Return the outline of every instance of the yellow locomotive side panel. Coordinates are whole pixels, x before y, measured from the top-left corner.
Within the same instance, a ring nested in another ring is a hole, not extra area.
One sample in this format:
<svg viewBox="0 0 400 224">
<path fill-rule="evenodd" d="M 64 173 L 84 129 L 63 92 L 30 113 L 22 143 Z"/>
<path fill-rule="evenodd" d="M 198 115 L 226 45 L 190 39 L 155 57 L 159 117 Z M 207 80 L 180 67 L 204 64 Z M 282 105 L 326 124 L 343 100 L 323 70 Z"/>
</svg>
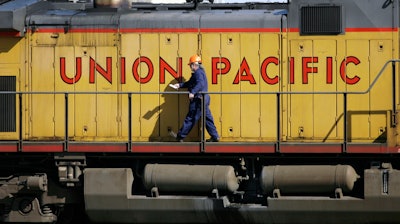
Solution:
<svg viewBox="0 0 400 224">
<path fill-rule="evenodd" d="M 113 137 L 113 139 L 118 136 L 119 123 L 118 118 L 118 96 L 114 94 L 107 94 L 107 92 L 117 92 L 117 87 L 118 79 L 116 61 L 117 63 L 117 48 L 110 46 L 101 46 L 96 48 L 96 58 L 94 58 L 95 62 L 91 62 L 91 66 L 95 65 L 96 71 L 94 79 L 96 88 L 96 92 L 106 93 L 104 94 L 96 94 L 96 136 L 102 138 Z"/>
<path fill-rule="evenodd" d="M 315 77 L 315 67 L 314 63 L 316 63 L 315 58 L 313 55 L 313 40 L 290 40 L 290 57 L 289 84 L 290 82 L 289 90 L 293 92 L 311 92 Z M 290 103 L 288 116 L 289 126 L 289 138 L 296 139 L 301 139 L 305 138 L 310 139 L 313 137 L 313 118 L 312 114 L 313 110 L 313 96 L 309 94 L 291 94 L 288 99 Z M 301 114 L 301 116 L 297 115 Z"/>
<path fill-rule="evenodd" d="M 201 36 L 201 54 L 207 77 L 209 86 L 209 92 L 221 92 L 221 83 L 224 75 L 220 75 L 228 68 L 222 62 L 226 60 L 221 58 L 221 33 L 208 33 Z M 220 133 L 224 132 L 227 137 L 231 137 L 233 133 L 229 130 L 223 130 L 221 121 L 222 117 L 222 109 L 221 105 L 222 95 L 220 94 L 210 94 L 210 109 L 214 119 L 214 123 L 218 132 Z M 212 60 L 214 60 L 216 64 L 214 70 L 212 67 Z M 215 74 L 212 73 L 215 69 Z M 217 85 L 213 83 L 219 83 Z"/>
<path fill-rule="evenodd" d="M 121 69 L 121 73 L 126 75 L 122 75 L 124 80 L 121 85 L 121 92 L 135 92 L 140 91 L 140 83 L 136 81 L 133 72 L 133 66 L 135 61 L 139 59 L 140 39 L 140 34 L 122 34 L 120 39 L 121 53 L 120 63 Z M 140 108 L 138 105 L 141 99 L 141 96 L 137 94 L 132 94 L 131 99 L 132 103 L 131 108 L 132 112 L 131 116 L 132 122 L 132 136 L 134 140 L 139 140 L 140 136 L 140 113 Z M 122 95 L 121 102 L 122 107 L 121 116 L 122 132 L 122 136 L 128 136 L 128 126 L 129 122 L 128 117 L 129 117 L 128 110 L 128 95 Z"/>
<path fill-rule="evenodd" d="M 348 84 L 346 85 L 346 91 L 363 91 L 367 89 L 370 83 L 369 67 L 368 64 L 370 63 L 369 59 L 369 41 L 365 40 L 346 40 L 346 58 L 350 58 L 357 57 L 357 59 L 361 61 L 360 66 L 355 66 L 349 63 L 345 68 L 348 76 L 353 76 L 352 81 L 348 80 Z M 369 116 L 368 112 L 370 105 L 369 98 L 369 94 L 355 95 L 349 95 L 348 100 L 348 107 L 349 113 L 348 118 L 349 130 L 349 139 L 368 139 L 370 130 L 369 123 Z M 355 84 L 349 84 L 357 81 L 357 77 L 363 77 Z"/>
<path fill-rule="evenodd" d="M 392 90 L 388 87 L 388 83 L 392 83 L 391 73 L 390 69 L 384 72 L 378 81 L 375 85 L 371 90 L 370 105 L 370 125 L 371 129 L 370 138 L 377 142 L 386 141 L 387 134 L 390 127 L 390 113 L 391 107 L 389 103 L 388 103 L 392 97 Z M 370 67 L 371 81 L 373 81 L 380 71 L 382 66 L 384 65 L 388 59 L 391 59 L 392 49 L 392 44 L 391 40 L 388 39 L 384 40 L 374 40 L 370 41 L 370 55 L 372 63 Z M 372 66 L 373 64 L 380 65 L 380 66 Z"/>
<path fill-rule="evenodd" d="M 58 92 L 66 92 L 73 93 L 75 90 L 75 85 L 67 83 L 72 83 L 77 81 L 82 72 L 82 68 L 76 65 L 75 52 L 75 48 L 72 46 L 55 46 L 55 91 Z M 65 121 L 66 117 L 65 104 L 66 99 L 64 94 L 55 94 L 55 101 L 57 105 L 55 108 L 55 135 L 61 137 L 65 136 Z M 73 94 L 68 94 L 68 132 L 69 136 L 76 136 L 75 131 L 75 99 L 80 97 Z M 84 110 L 78 114 L 82 114 Z"/>
<path fill-rule="evenodd" d="M 386 70 L 372 88 L 370 93 L 364 94 L 352 94 L 361 93 L 368 89 L 386 61 L 392 58 L 392 52 L 393 48 L 390 40 L 389 33 L 365 33 L 361 36 L 350 32 L 343 36 L 328 37 L 316 36 L 310 41 L 308 36 L 302 37 L 292 33 L 289 43 L 289 56 L 288 75 L 289 91 L 296 92 L 310 92 L 314 93 L 323 92 L 337 92 L 341 94 L 302 94 L 298 95 L 294 94 L 289 95 L 289 103 L 288 127 L 289 139 L 301 139 L 313 141 L 334 141 L 343 139 L 343 125 L 344 117 L 343 106 L 343 92 L 347 92 L 347 103 L 348 141 L 359 142 L 384 141 L 388 127 L 391 102 L 387 99 L 391 99 L 391 89 L 387 86 L 391 82 L 390 69 Z M 386 34 L 388 39 L 383 39 Z"/>
<path fill-rule="evenodd" d="M 55 94 L 32 94 L 28 96 L 29 98 L 29 137 L 34 138 L 43 139 L 56 137 L 55 134 Z M 28 86 L 31 92 L 54 92 L 55 88 L 54 84 L 55 82 L 55 73 L 53 63 L 48 62 L 54 62 L 54 47 L 48 46 L 31 46 L 31 74 L 29 74 Z"/>
<path fill-rule="evenodd" d="M 318 56 L 318 69 L 314 76 L 312 88 L 314 92 L 336 92 L 337 84 L 337 80 L 333 78 L 333 74 L 337 74 L 337 44 L 336 40 L 313 40 L 313 51 L 314 55 Z M 338 117 L 338 108 L 337 98 L 341 97 L 334 94 L 325 94 L 323 95 L 317 94 L 312 96 L 313 104 L 313 110 L 312 114 L 313 122 L 313 138 L 318 139 L 337 139 L 337 132 L 336 121 Z M 337 125 L 342 125 L 339 121 Z"/>
<path fill-rule="evenodd" d="M 280 36 L 277 34 L 260 34 L 259 63 L 257 68 L 261 69 L 254 76 L 261 76 L 259 83 L 259 92 L 280 92 L 280 83 L 284 82 L 286 77 L 282 76 L 281 55 L 279 55 L 280 49 Z M 276 107 L 277 103 L 277 98 L 275 94 L 264 94 L 260 96 L 260 135 L 262 139 L 273 141 L 277 139 L 277 115 L 278 111 Z"/>
<path fill-rule="evenodd" d="M 173 71 L 171 75 L 170 72 L 155 67 L 156 71 L 155 75 L 160 77 L 160 92 L 171 91 L 175 90 L 168 86 L 177 82 L 173 75 L 180 76 L 182 75 L 182 71 L 180 71 L 179 67 L 183 60 L 179 60 L 178 50 L 179 48 L 180 38 L 179 34 L 173 33 L 167 33 L 163 34 L 161 33 L 159 37 L 160 43 L 160 68 L 162 63 L 163 69 L 167 64 L 171 66 Z M 152 136 L 157 137 L 161 140 L 163 136 L 164 137 L 168 136 L 168 128 L 171 128 L 173 130 L 178 130 L 179 112 L 179 96 L 170 94 L 161 94 L 160 96 L 159 113 L 158 124 L 154 127 Z M 155 107 L 152 111 L 155 111 L 159 108 Z M 183 69 L 187 68 L 182 65 Z M 162 82 L 161 79 L 166 79 Z"/>
<path fill-rule="evenodd" d="M 329 141 L 340 141 L 343 137 L 343 94 L 314 94 L 320 92 L 361 92 L 367 89 L 385 62 L 391 58 L 392 43 L 389 37 L 385 39 L 372 34 L 373 40 L 357 39 L 355 35 L 316 37 L 312 39 L 291 33 L 287 41 L 275 33 L 218 33 L 206 32 L 199 35 L 195 33 L 121 33 L 118 45 L 115 34 L 104 34 L 97 47 L 82 33 L 73 33 L 74 38 L 66 37 L 73 34 L 58 34 L 58 41 L 48 37 L 55 34 L 31 34 L 30 61 L 30 72 L 27 83 L 30 91 L 83 92 L 144 92 L 132 95 L 132 136 L 135 141 L 159 141 L 170 140 L 167 129 L 178 130 L 186 116 L 188 100 L 186 94 L 145 94 L 175 90 L 167 86 L 181 77 L 186 82 L 191 76 L 186 60 L 194 53 L 201 54 L 208 79 L 210 92 L 271 92 L 285 91 L 314 93 L 281 95 L 281 125 L 282 140 Z M 272 141 L 276 139 L 277 121 L 276 94 L 211 94 L 211 108 L 217 129 L 224 141 L 237 140 L 253 140 Z M 128 138 L 128 94 L 88 94 L 69 94 L 68 105 L 69 137 L 78 140 L 99 140 L 123 141 Z M 348 140 L 354 142 L 379 140 L 386 137 L 391 104 L 386 99 L 391 98 L 391 91 L 386 84 L 391 82 L 390 71 L 386 71 L 368 94 L 348 94 Z M 33 139 L 62 139 L 65 133 L 65 96 L 61 94 L 33 94 L 29 96 L 28 136 Z M 200 127 L 196 126 L 190 134 L 188 140 L 198 140 Z M 73 45 L 67 44 L 73 39 Z"/>
<path fill-rule="evenodd" d="M 75 97 L 75 121 L 74 119 L 75 125 L 75 135 L 76 139 L 91 139 L 97 136 L 96 129 L 96 94 L 76 94 Z M 87 47 L 75 46 L 75 57 L 81 58 L 82 71 L 82 75 L 79 81 L 74 84 L 76 92 L 91 92 L 95 93 L 96 89 L 95 85 L 89 82 L 90 78 L 90 74 L 89 70 L 90 66 L 90 62 L 96 57 L 96 47 Z"/>
<path fill-rule="evenodd" d="M 259 61 L 260 38 L 258 33 L 244 33 L 240 35 L 240 59 L 241 63 L 235 78 L 234 83 L 239 82 L 240 92 L 259 92 L 260 83 L 260 66 Z M 260 132 L 260 94 L 244 94 L 240 96 L 240 137 L 247 139 L 258 139 L 261 137 Z"/>
<path fill-rule="evenodd" d="M 199 38 L 198 33 L 192 33 L 179 33 L 178 55 L 182 60 L 182 82 L 189 80 L 191 76 L 191 71 L 188 65 L 188 61 L 190 57 L 194 54 L 198 53 L 202 56 L 203 64 L 206 68 L 209 66 L 209 62 L 205 60 L 204 54 L 200 52 L 199 47 L 197 43 L 199 43 Z M 176 108 L 174 103 L 172 106 L 172 109 L 167 105 L 170 110 L 173 111 L 175 110 L 176 115 L 178 115 L 177 120 L 172 120 L 175 126 L 172 126 L 173 130 L 176 130 L 181 127 L 186 116 L 188 111 L 188 96 L 185 94 L 180 94 L 178 97 L 179 100 Z M 200 125 L 196 124 L 186 139 L 191 139 L 198 140 L 200 132 L 199 131 L 199 126 Z M 210 104 L 216 103 L 215 96 L 211 96 L 212 103 Z M 208 73 L 208 80 L 210 83 L 210 77 Z M 175 65 L 172 60 L 170 65 Z M 212 47 L 215 43 L 213 41 L 211 45 Z M 170 87 L 168 91 L 173 91 Z M 165 52 L 165 54 L 170 54 L 171 53 Z M 170 82 L 166 82 L 167 85 Z M 213 91 L 210 88 L 209 91 Z M 177 125 L 176 129 L 175 128 L 176 124 Z"/>
<path fill-rule="evenodd" d="M 159 40 L 159 35 L 156 33 L 151 33 L 147 34 L 140 34 L 140 55 L 145 57 L 139 65 L 138 70 L 138 80 L 143 84 L 139 86 L 141 92 L 160 92 L 159 77 L 157 72 L 158 71 L 154 69 L 159 67 L 159 53 L 160 49 Z M 141 127 L 140 132 L 142 137 L 146 137 L 148 136 L 151 138 L 159 136 L 159 130 L 157 126 L 159 117 L 159 109 L 154 116 L 148 117 L 143 117 L 147 112 L 159 108 L 160 102 L 160 96 L 156 94 L 142 94 L 140 97 L 141 106 L 140 115 L 140 121 Z M 153 63 L 151 65 L 145 62 L 149 60 Z M 158 129 L 156 133 L 153 132 L 154 128 Z"/>
<path fill-rule="evenodd" d="M 221 55 L 229 60 L 231 66 L 230 71 L 223 75 L 222 75 L 220 84 L 222 92 L 240 92 L 240 85 L 233 84 L 236 75 L 239 71 L 239 66 L 242 59 L 240 56 L 240 33 L 222 33 L 220 43 L 221 41 Z M 236 139 L 240 138 L 241 132 L 240 134 L 241 129 L 240 125 L 241 115 L 240 111 L 241 107 L 241 99 L 240 94 L 221 94 L 221 136 L 225 137 L 225 135 L 227 139 Z"/>
<path fill-rule="evenodd" d="M 25 69 L 20 67 L 20 61 L 23 61 L 26 55 L 22 53 L 25 47 L 25 40 L 23 39 L 11 37 L 0 37 L 0 77 L 12 77 L 16 82 L 15 91 L 21 91 L 20 87 L 20 83 L 24 81 L 24 77 L 22 75 Z M 15 119 L 15 123 L 8 128 L 5 128 L 5 130 L 0 131 L 0 140 L 18 139 L 18 135 L 20 122 L 16 116 Z M 16 97 L 15 104 L 15 116 L 20 113 L 18 107 L 20 98 Z"/>
</svg>

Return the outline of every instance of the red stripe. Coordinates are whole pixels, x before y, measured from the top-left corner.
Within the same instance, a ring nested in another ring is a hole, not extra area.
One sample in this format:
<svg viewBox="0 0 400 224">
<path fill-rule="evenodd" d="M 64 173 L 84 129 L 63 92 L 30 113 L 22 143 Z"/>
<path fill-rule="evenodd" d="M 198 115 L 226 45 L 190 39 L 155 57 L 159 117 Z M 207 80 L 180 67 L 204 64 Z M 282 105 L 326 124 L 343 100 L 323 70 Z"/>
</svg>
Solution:
<svg viewBox="0 0 400 224">
<path fill-rule="evenodd" d="M 147 145 L 148 144 L 133 145 L 132 148 L 132 152 L 135 153 L 198 153 L 200 152 L 200 148 L 198 144 L 194 144 L 176 143 L 178 144 L 170 145 L 155 145 L 151 144 Z"/>
<path fill-rule="evenodd" d="M 400 152 L 399 149 L 392 147 L 388 147 L 384 145 L 379 145 L 348 145 L 347 148 L 347 153 L 379 153 L 377 154 L 386 153 L 398 153 Z"/>
<path fill-rule="evenodd" d="M 21 37 L 21 33 L 18 31 L 3 31 L 5 32 L 0 32 L 0 36 L 11 37 Z"/>
<path fill-rule="evenodd" d="M 7 144 L 3 145 L 0 145 L 0 152 L 17 152 L 18 150 L 18 144 Z"/>
<path fill-rule="evenodd" d="M 345 31 L 348 32 L 394 32 L 398 30 L 398 28 L 397 27 L 393 28 L 389 27 L 384 27 L 380 28 L 346 28 Z"/>
<path fill-rule="evenodd" d="M 89 144 L 70 144 L 68 147 L 68 152 L 127 152 L 127 148 L 125 144 L 93 144 L 87 143 Z"/>
<path fill-rule="evenodd" d="M 393 27 L 387 27 L 375 28 L 377 27 L 371 28 L 366 27 L 362 28 L 345 28 L 345 31 L 348 32 L 397 32 L 398 30 L 398 28 L 397 27 L 391 28 Z M 287 28 L 288 32 L 300 32 L 300 29 L 298 28 Z M 284 29 L 284 32 L 286 32 L 286 29 Z"/>
<path fill-rule="evenodd" d="M 319 145 L 307 144 L 303 144 L 305 145 L 299 144 L 293 144 L 289 145 L 284 144 L 280 145 L 280 152 L 283 153 L 341 153 L 342 151 L 342 147 L 340 144 L 336 145 L 331 145 L 327 144 L 325 145 L 317 144 Z"/>
<path fill-rule="evenodd" d="M 205 148 L 205 153 L 275 153 L 275 144 L 271 143 L 250 144 L 242 143 L 227 143 L 222 142 L 218 143 L 206 143 Z M 131 151 L 134 153 L 200 153 L 201 150 L 200 143 L 162 143 L 158 144 L 148 143 L 134 143 Z M 342 153 L 343 148 L 341 144 L 287 144 L 285 143 L 280 145 L 280 153 Z M 101 152 L 122 153 L 127 152 L 127 143 L 69 143 L 68 148 L 68 152 Z M 400 147 L 388 147 L 384 144 L 348 144 L 346 153 L 359 153 L 382 154 L 392 153 L 395 154 L 400 153 Z M 59 142 L 55 143 L 44 142 L 42 143 L 37 142 L 33 143 L 29 142 L 24 142 L 22 146 L 22 152 L 64 152 L 64 144 Z M 18 143 L 14 142 L 4 142 L 0 144 L 0 152 L 18 152 Z"/>
<path fill-rule="evenodd" d="M 199 31 L 199 29 L 195 28 L 121 28 L 120 31 L 122 33 L 157 33 L 162 32 L 181 33 L 189 33 L 187 32 L 198 33 Z"/>
<path fill-rule="evenodd" d="M 114 28 L 72 28 L 68 30 L 68 32 L 73 33 L 117 33 L 118 31 L 118 29 Z M 40 28 L 33 31 L 36 33 L 63 33 L 65 32 L 63 28 Z M 32 29 L 31 31 L 30 29 L 29 32 L 33 33 Z"/>
<path fill-rule="evenodd" d="M 119 29 L 115 28 L 72 28 L 67 32 L 78 33 L 115 33 L 119 32 L 124 33 L 161 33 L 165 32 L 176 33 L 213 33 L 236 32 L 257 32 L 261 33 L 266 32 L 280 32 L 280 28 L 198 28 L 135 28 L 123 28 Z M 370 28 L 366 27 L 364 28 L 346 28 L 345 31 L 348 32 L 397 32 L 398 28 L 385 27 L 379 28 Z M 42 33 L 63 33 L 65 29 L 61 28 L 42 28 L 35 30 L 35 32 Z M 0 36 L 19 36 L 19 32 L 0 32 Z M 300 32 L 300 28 L 284 28 L 282 32 Z"/>
<path fill-rule="evenodd" d="M 232 145 L 225 145 L 222 143 L 216 143 L 212 145 L 206 145 L 205 153 L 210 153 L 274 153 L 275 151 L 275 146 L 273 145 L 250 145 L 246 144 Z"/>
<path fill-rule="evenodd" d="M 24 142 L 22 150 L 24 152 L 63 152 L 64 148 L 62 144 L 50 144 L 46 143 L 42 144 L 25 144 Z"/>
<path fill-rule="evenodd" d="M 200 32 L 217 32 L 215 33 L 222 32 L 280 32 L 280 29 L 278 28 L 202 28 L 201 27 Z"/>
</svg>

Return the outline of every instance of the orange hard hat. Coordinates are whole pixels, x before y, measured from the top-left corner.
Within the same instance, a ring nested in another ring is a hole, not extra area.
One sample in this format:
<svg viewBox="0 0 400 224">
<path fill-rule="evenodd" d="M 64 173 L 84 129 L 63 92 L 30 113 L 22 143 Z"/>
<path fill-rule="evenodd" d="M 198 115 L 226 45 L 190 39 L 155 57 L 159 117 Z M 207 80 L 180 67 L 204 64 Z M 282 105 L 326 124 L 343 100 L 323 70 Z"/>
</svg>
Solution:
<svg viewBox="0 0 400 224">
<path fill-rule="evenodd" d="M 193 63 L 197 63 L 195 62 L 200 63 L 201 63 L 201 59 L 200 56 L 199 56 L 196 54 L 190 57 L 188 65 L 192 64 Z"/>
</svg>

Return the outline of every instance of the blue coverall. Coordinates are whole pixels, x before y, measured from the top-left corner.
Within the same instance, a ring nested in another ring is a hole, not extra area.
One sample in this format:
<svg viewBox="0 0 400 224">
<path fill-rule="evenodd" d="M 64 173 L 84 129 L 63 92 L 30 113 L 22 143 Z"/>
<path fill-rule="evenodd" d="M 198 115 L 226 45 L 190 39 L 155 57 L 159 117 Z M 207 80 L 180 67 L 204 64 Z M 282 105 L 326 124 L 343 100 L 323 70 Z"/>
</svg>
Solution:
<svg viewBox="0 0 400 224">
<path fill-rule="evenodd" d="M 191 130 L 201 117 L 201 99 L 202 95 L 198 92 L 208 92 L 208 84 L 206 75 L 204 70 L 200 67 L 195 71 L 193 72 L 191 77 L 188 81 L 183 83 L 179 83 L 180 88 L 187 88 L 190 93 L 194 94 L 194 99 L 190 100 L 188 113 L 181 128 L 176 135 L 178 140 L 185 138 Z M 215 140 L 219 140 L 219 136 L 215 126 L 213 117 L 209 108 L 210 102 L 210 96 L 207 94 L 205 94 L 206 124 L 206 129 L 210 136 Z"/>
</svg>

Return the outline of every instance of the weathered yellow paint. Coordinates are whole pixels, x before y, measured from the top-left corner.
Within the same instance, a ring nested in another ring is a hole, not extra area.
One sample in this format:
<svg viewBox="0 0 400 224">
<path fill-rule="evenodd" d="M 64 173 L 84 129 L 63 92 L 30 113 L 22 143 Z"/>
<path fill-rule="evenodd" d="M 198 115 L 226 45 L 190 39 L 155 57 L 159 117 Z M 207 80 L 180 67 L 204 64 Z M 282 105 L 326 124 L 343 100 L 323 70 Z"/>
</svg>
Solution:
<svg viewBox="0 0 400 224">
<path fill-rule="evenodd" d="M 158 124 L 159 116 L 160 111 L 156 109 L 158 109 L 160 102 L 160 96 L 155 94 L 143 94 L 140 96 L 141 108 L 141 129 L 140 129 L 142 137 L 149 137 L 151 138 L 158 137 L 159 133 L 158 132 L 154 133 L 153 130 L 159 130 Z M 142 83 L 146 81 L 143 80 L 151 73 L 151 69 L 158 68 L 159 66 L 159 53 L 160 49 L 159 40 L 159 34 L 140 34 L 140 55 L 145 56 L 151 60 L 154 68 L 150 68 L 144 63 L 140 63 L 138 72 Z M 159 76 L 155 71 L 150 81 L 145 84 L 140 84 L 140 91 L 145 92 L 160 92 L 159 80 Z M 157 110 L 154 116 L 149 117 L 143 115 L 153 110 Z"/>
<path fill-rule="evenodd" d="M 118 136 L 118 128 L 119 124 L 118 117 L 118 96 L 114 94 L 96 94 L 96 111 L 97 137 L 114 137 Z M 95 84 L 97 92 L 116 92 L 117 90 L 118 76 L 116 64 L 117 60 L 113 60 L 112 63 L 111 68 L 113 76 L 112 77 L 112 85 L 108 80 L 103 77 L 96 71 L 95 74 Z M 96 55 L 95 62 L 105 70 L 107 70 L 107 63 L 106 59 L 109 57 L 116 59 L 117 57 L 117 52 L 116 48 L 112 47 L 96 47 Z"/>
<path fill-rule="evenodd" d="M 29 96 L 30 101 L 29 108 L 29 121 L 30 131 L 29 136 L 35 138 L 51 138 L 56 137 L 54 132 L 55 128 L 55 98 L 54 94 L 33 94 Z M 54 48 L 50 47 L 31 47 L 32 54 L 31 63 L 31 74 L 29 82 L 30 84 L 30 91 L 35 92 L 54 92 L 54 81 L 55 81 L 53 64 L 48 62 L 54 61 Z"/>
<path fill-rule="evenodd" d="M 312 138 L 313 134 L 313 118 L 312 114 L 313 110 L 313 96 L 308 94 L 309 95 L 301 94 L 294 94 L 289 96 L 289 121 L 290 123 L 289 136 L 287 137 L 296 139 L 299 138 Z M 307 76 L 308 79 L 307 84 L 303 76 L 303 66 L 302 57 L 313 57 L 313 44 L 312 40 L 292 40 L 290 43 L 290 57 L 295 57 L 294 68 L 294 84 L 289 84 L 290 91 L 297 92 L 311 92 L 313 84 L 314 84 L 315 74 L 311 72 Z M 308 63 L 308 67 L 313 67 L 313 63 Z"/>
<path fill-rule="evenodd" d="M 368 139 L 370 130 L 369 115 L 368 111 L 370 106 L 370 98 L 369 94 L 365 94 L 359 95 L 348 95 L 348 122 L 349 140 L 354 139 Z M 346 72 L 350 78 L 356 75 L 360 77 L 360 81 L 355 85 L 346 85 L 346 91 L 363 91 L 367 89 L 369 85 L 370 81 L 370 73 L 368 63 L 370 63 L 369 58 L 369 41 L 365 40 L 347 40 L 346 43 L 346 56 L 356 56 L 366 66 L 354 66 L 354 64 L 349 64 L 346 68 Z"/>
<path fill-rule="evenodd" d="M 382 142 L 382 139 L 378 139 L 381 135 L 384 141 L 386 138 L 388 128 L 387 123 L 389 123 L 391 118 L 389 117 L 390 113 L 387 112 L 391 110 L 391 104 L 389 103 L 392 98 L 392 89 L 388 83 L 392 83 L 391 70 L 390 68 L 383 73 L 378 81 L 375 85 L 371 90 L 370 97 L 370 128 L 371 126 L 370 135 L 370 139 L 375 141 Z M 371 66 L 370 70 L 371 78 L 370 77 L 371 83 L 379 73 L 381 67 L 385 64 L 387 60 L 391 59 L 391 51 L 392 47 L 391 40 L 371 40 L 370 43 L 370 54 L 371 62 L 378 66 Z"/>
<path fill-rule="evenodd" d="M 240 65 L 242 58 L 240 54 L 240 33 L 222 33 L 221 36 L 221 53 L 222 57 L 228 58 L 231 64 L 231 68 L 229 72 L 221 77 L 221 81 L 220 83 L 222 92 L 240 92 L 240 85 L 234 85 L 233 82 L 237 73 L 238 73 Z M 240 120 L 240 94 L 223 94 L 221 97 L 221 135 L 229 139 L 234 138 L 239 138 L 240 136 L 241 125 Z"/>
<path fill-rule="evenodd" d="M 276 105 L 277 101 L 276 94 L 265 94 L 260 96 L 260 135 L 262 139 L 271 140 L 276 140 L 277 128 L 277 110 Z M 277 34 L 260 34 L 259 65 L 261 72 L 261 67 L 263 60 L 269 57 L 275 57 L 280 60 L 280 54 L 279 56 L 280 48 L 280 36 Z M 272 79 L 278 76 L 280 81 L 276 84 L 272 85 L 267 84 L 262 78 L 258 83 L 260 92 L 276 92 L 280 91 L 280 83 L 285 82 L 286 77 L 280 74 L 283 74 L 280 65 L 271 64 L 267 67 L 266 74 Z M 257 74 L 256 76 L 261 76 L 261 74 Z M 278 62 L 282 64 L 282 61 Z"/>
<path fill-rule="evenodd" d="M 195 54 L 199 54 L 203 59 L 203 64 L 206 69 L 206 74 L 208 78 L 208 83 L 210 83 L 211 76 L 211 72 L 208 72 L 207 66 L 209 66 L 209 61 L 205 60 L 211 58 L 206 56 L 199 51 L 198 41 L 199 43 L 198 33 L 180 33 L 179 36 L 178 54 L 182 59 L 182 82 L 190 80 L 191 75 L 191 71 L 189 65 L 188 67 L 188 62 L 190 57 Z M 188 95 L 184 94 L 180 94 L 178 97 L 178 104 L 176 108 L 171 109 L 179 112 L 177 114 L 178 116 L 177 120 L 172 121 L 179 126 L 175 129 L 176 126 L 172 126 L 173 130 L 178 130 L 182 125 L 188 111 L 188 107 L 189 103 L 188 99 Z M 188 135 L 187 140 L 199 140 L 199 136 L 200 134 L 199 130 L 199 126 L 200 125 L 196 124 Z M 212 101 L 212 105 L 216 104 Z M 172 107 L 176 107 L 173 104 Z"/>
<path fill-rule="evenodd" d="M 337 45 L 335 40 L 315 40 L 313 43 L 313 52 L 318 58 L 318 73 L 312 74 L 314 83 L 312 83 L 312 91 L 317 92 L 336 92 L 337 79 L 335 79 L 337 72 L 337 63 L 336 59 L 337 51 Z M 316 94 L 312 96 L 313 106 L 312 118 L 313 120 L 313 138 L 325 140 L 326 139 L 334 139 L 337 137 L 336 118 L 338 117 L 337 102 L 337 98 L 342 96 L 333 94 Z M 331 67 L 331 77 L 327 77 L 329 76 L 328 66 Z"/>
<path fill-rule="evenodd" d="M 125 65 L 126 75 L 126 83 L 121 85 L 121 92 L 140 92 L 140 84 L 134 78 L 132 73 L 132 69 L 135 59 L 139 58 L 140 40 L 140 34 L 125 34 L 121 36 L 121 46 L 120 50 L 125 59 L 126 67 Z M 137 94 L 133 94 L 131 100 L 132 100 L 132 104 L 131 108 L 132 112 L 131 116 L 132 118 L 132 136 L 133 140 L 139 140 L 141 135 L 141 109 L 140 105 L 141 101 L 141 96 Z M 128 117 L 128 95 L 122 95 L 121 102 L 121 113 L 122 135 L 127 138 L 128 136 L 128 126 L 129 122 Z"/>
<path fill-rule="evenodd" d="M 74 50 L 74 46 L 65 46 L 61 47 L 55 47 L 55 60 L 60 59 L 58 58 L 63 57 L 66 59 L 65 72 L 69 78 L 73 78 L 76 74 L 76 66 Z M 55 101 L 57 105 L 55 108 L 55 130 L 56 136 L 63 138 L 65 134 L 65 94 L 55 94 Z M 70 136 L 76 136 L 75 131 L 75 99 L 80 96 L 77 96 L 73 94 L 68 94 L 68 125 L 69 127 L 68 132 Z M 67 92 L 72 93 L 76 90 L 74 84 L 67 84 L 62 80 L 58 71 L 60 71 L 60 63 L 55 63 L 55 92 Z"/>
<path fill-rule="evenodd" d="M 223 75 L 217 75 L 217 80 L 218 85 L 212 85 L 212 71 L 211 58 L 213 57 L 218 58 L 219 63 L 221 59 L 220 50 L 221 52 L 221 34 L 208 33 L 201 36 L 201 50 L 202 54 L 203 62 L 208 80 L 209 92 L 221 92 L 221 86 L 220 84 L 222 80 Z M 221 99 L 221 94 L 210 94 L 210 109 L 214 119 L 214 123 L 217 129 L 218 133 L 221 133 L 221 120 L 222 116 Z M 219 71 L 222 69 L 218 64 Z"/>
<path fill-rule="evenodd" d="M 158 125 L 156 125 L 153 132 L 153 136 L 160 140 L 168 136 L 168 130 L 169 126 L 174 131 L 178 130 L 179 115 L 178 110 L 179 112 L 179 99 L 178 95 L 167 94 L 163 94 L 159 96 L 160 98 L 160 103 L 159 108 L 154 108 L 153 113 L 157 110 L 159 110 L 159 116 Z M 181 75 L 183 75 L 179 73 L 179 60 L 177 60 L 179 57 L 178 52 L 180 40 L 180 35 L 173 33 L 169 33 L 165 34 L 160 34 L 159 44 L 160 46 L 160 57 L 165 61 L 172 67 L 174 71 Z M 165 83 L 160 83 L 160 91 L 163 92 L 169 91 L 171 92 L 175 91 L 168 85 L 177 83 L 177 80 L 169 72 L 165 71 Z M 155 68 L 155 75 L 161 75 L 161 72 L 159 68 Z M 184 65 L 183 68 L 187 68 Z"/>
<path fill-rule="evenodd" d="M 239 82 L 238 86 L 240 86 L 240 92 L 244 93 L 249 92 L 259 92 L 260 88 L 261 80 L 259 58 L 260 39 L 258 33 L 251 33 L 247 34 L 240 34 L 240 60 L 243 66 L 242 68 L 246 70 L 247 64 L 249 71 L 241 70 L 239 65 L 238 67 L 238 76 L 246 76 L 254 78 L 254 82 L 252 85 L 251 81 L 246 79 Z M 260 94 L 255 94 L 247 95 L 245 94 L 240 96 L 240 136 L 244 138 L 257 138 L 261 137 L 260 134 Z M 246 62 L 242 61 L 246 58 Z"/>
<path fill-rule="evenodd" d="M 80 94 L 75 96 L 75 134 L 77 138 L 90 139 L 97 136 L 96 129 L 97 129 L 96 124 L 96 94 Z M 89 76 L 90 58 L 96 58 L 96 47 L 80 47 L 76 46 L 75 49 L 75 57 L 82 57 L 82 68 L 83 68 L 81 80 L 75 84 L 75 92 L 96 92 L 96 86 L 89 83 Z"/>
</svg>

